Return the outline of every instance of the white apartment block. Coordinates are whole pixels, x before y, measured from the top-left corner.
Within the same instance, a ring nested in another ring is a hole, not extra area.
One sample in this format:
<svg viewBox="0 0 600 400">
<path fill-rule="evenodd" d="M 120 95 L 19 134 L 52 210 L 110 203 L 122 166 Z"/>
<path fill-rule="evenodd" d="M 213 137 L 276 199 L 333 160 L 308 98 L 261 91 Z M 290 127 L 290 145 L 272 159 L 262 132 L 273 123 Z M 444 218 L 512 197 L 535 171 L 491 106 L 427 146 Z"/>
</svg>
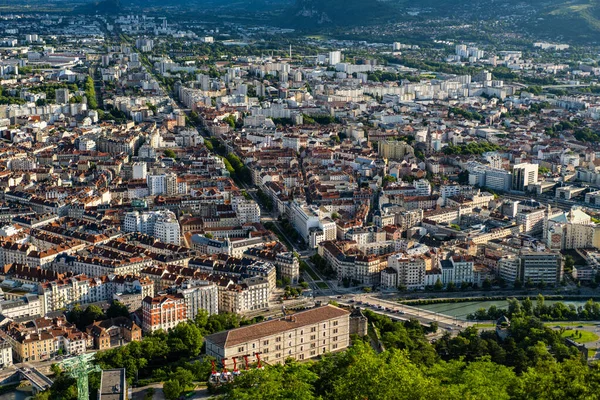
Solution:
<svg viewBox="0 0 600 400">
<path fill-rule="evenodd" d="M 391 283 L 393 285 L 388 287 L 404 286 L 408 289 L 422 289 L 425 285 L 425 277 L 426 267 L 425 260 L 421 257 L 412 257 L 405 254 L 395 254 L 388 257 L 388 264 L 387 273 L 391 273 L 390 269 L 394 271 L 396 276 L 396 280 L 388 281 L 388 285 Z M 382 286 L 384 285 L 383 278 L 382 279 Z"/>
<path fill-rule="evenodd" d="M 232 209 L 236 212 L 240 225 L 248 223 L 259 223 L 261 215 L 259 204 L 252 200 L 239 199 L 232 202 Z"/>
<path fill-rule="evenodd" d="M 206 310 L 209 315 L 218 314 L 218 288 L 214 283 L 206 281 L 191 280 L 184 283 L 178 293 L 182 295 L 186 304 L 188 317 L 192 320 L 202 310 Z"/>
<path fill-rule="evenodd" d="M 168 174 L 152 175 L 147 175 L 147 182 L 148 190 L 150 195 L 173 195 L 178 193 L 177 175 L 173 173 L 166 173 Z"/>
<path fill-rule="evenodd" d="M 181 228 L 175 214 L 169 211 L 158 211 L 142 212 L 134 211 L 126 214 L 123 223 L 123 230 L 126 232 L 138 232 L 144 234 L 153 236 L 165 243 L 180 245 Z"/>
</svg>

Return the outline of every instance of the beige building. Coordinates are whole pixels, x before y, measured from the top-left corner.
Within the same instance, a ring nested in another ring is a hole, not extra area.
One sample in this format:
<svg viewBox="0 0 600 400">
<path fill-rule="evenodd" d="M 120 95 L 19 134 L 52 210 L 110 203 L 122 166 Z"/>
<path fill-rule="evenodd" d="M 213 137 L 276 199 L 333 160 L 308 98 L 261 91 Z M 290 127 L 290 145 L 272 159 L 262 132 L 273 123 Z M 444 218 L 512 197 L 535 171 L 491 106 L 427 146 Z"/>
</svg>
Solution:
<svg viewBox="0 0 600 400">
<path fill-rule="evenodd" d="M 414 156 L 414 149 L 408 144 L 402 141 L 390 140 L 379 142 L 379 154 L 383 159 L 399 160 L 403 159 L 407 155 Z"/>
<path fill-rule="evenodd" d="M 260 353 L 263 361 L 273 364 L 282 363 L 288 358 L 303 360 L 319 356 L 325 353 L 338 351 L 347 348 L 350 343 L 350 312 L 331 305 L 315 308 L 282 318 L 218 333 L 206 337 L 206 353 L 220 361 L 224 358 L 230 359 L 237 358 L 247 355 L 254 357 L 254 353 Z"/>
</svg>

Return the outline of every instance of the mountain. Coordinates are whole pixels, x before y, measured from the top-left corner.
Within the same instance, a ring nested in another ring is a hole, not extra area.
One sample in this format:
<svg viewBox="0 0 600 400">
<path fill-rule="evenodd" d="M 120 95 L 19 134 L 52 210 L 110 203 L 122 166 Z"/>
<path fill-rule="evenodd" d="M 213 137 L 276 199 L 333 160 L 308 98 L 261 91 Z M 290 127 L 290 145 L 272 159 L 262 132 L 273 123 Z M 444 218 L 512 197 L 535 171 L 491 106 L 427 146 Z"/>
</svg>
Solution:
<svg viewBox="0 0 600 400">
<path fill-rule="evenodd" d="M 101 0 L 103 1 L 88 3 L 74 8 L 73 12 L 79 14 L 115 14 L 122 11 L 120 0 Z"/>
<path fill-rule="evenodd" d="M 500 20 L 513 25 L 515 31 L 531 33 L 533 37 L 543 37 L 556 40 L 569 39 L 590 42 L 600 42 L 600 0 L 297 0 L 282 13 L 281 24 L 307 31 L 318 29 L 340 28 L 364 25 L 372 25 L 409 19 L 426 23 L 432 20 L 451 20 L 455 23 L 471 24 L 475 21 L 488 21 L 493 24 Z"/>
<path fill-rule="evenodd" d="M 282 18 L 285 23 L 297 28 L 308 29 L 319 27 L 369 25 L 381 22 L 386 22 L 398 14 L 398 10 L 386 2 L 378 0 L 298 0 L 286 10 Z"/>
</svg>

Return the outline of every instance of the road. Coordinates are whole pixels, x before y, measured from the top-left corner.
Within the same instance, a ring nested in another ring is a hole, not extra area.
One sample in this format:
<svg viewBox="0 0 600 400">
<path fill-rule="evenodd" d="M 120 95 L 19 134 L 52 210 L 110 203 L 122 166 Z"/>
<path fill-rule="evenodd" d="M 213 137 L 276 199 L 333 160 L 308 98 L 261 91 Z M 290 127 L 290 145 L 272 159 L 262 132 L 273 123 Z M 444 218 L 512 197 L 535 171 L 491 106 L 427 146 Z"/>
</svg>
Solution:
<svg viewBox="0 0 600 400">
<path fill-rule="evenodd" d="M 595 213 L 600 212 L 600 206 L 578 201 L 573 200 L 557 199 L 558 198 L 542 195 L 537 195 L 533 194 L 529 195 L 523 195 L 508 193 L 504 193 L 502 197 L 513 200 L 524 201 L 533 200 L 543 204 L 549 204 L 553 207 L 566 211 L 570 210 L 574 206 L 578 206 Z"/>
<path fill-rule="evenodd" d="M 342 304 L 353 305 L 357 305 L 362 308 L 369 309 L 374 312 L 381 314 L 386 315 L 395 319 L 403 320 L 416 319 L 424 325 L 428 325 L 435 321 L 440 328 L 451 330 L 459 330 L 473 324 L 470 322 L 464 321 L 457 318 L 410 306 L 404 305 L 394 301 L 379 298 L 374 294 L 357 294 L 355 295 L 347 295 L 335 300 Z"/>
</svg>

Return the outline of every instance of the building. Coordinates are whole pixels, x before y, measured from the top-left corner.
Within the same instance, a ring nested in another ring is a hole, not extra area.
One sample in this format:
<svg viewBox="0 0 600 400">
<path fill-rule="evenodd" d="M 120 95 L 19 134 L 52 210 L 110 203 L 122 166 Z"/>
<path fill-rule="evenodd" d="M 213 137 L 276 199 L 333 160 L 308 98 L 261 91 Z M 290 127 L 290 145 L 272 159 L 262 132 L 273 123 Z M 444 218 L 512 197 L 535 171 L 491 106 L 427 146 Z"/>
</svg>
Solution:
<svg viewBox="0 0 600 400">
<path fill-rule="evenodd" d="M 178 193 L 177 175 L 173 173 L 166 173 L 168 174 L 152 175 L 147 175 L 146 179 L 147 181 L 148 190 L 150 195 L 173 195 Z"/>
<path fill-rule="evenodd" d="M 68 104 L 69 102 L 69 89 L 65 88 L 60 88 L 55 91 L 56 104 Z"/>
<path fill-rule="evenodd" d="M 556 250 L 585 249 L 583 248 L 600 248 L 600 226 L 592 222 L 591 217 L 587 214 L 577 207 L 573 207 L 569 212 L 563 212 L 553 216 L 547 220 L 545 233 L 546 244 L 549 249 Z"/>
<path fill-rule="evenodd" d="M 154 211 L 144 212 L 134 211 L 126 213 L 123 223 L 123 230 L 126 232 L 137 232 L 154 237 L 165 243 L 179 245 L 181 240 L 181 227 L 174 213 L 170 211 Z"/>
<path fill-rule="evenodd" d="M 520 260 L 519 280 L 524 283 L 531 282 L 535 284 L 543 283 L 553 285 L 558 285 L 563 277 L 563 262 L 562 257 L 559 253 L 543 252 L 524 252 L 518 256 Z"/>
<path fill-rule="evenodd" d="M 514 165 L 512 172 L 512 189 L 518 191 L 526 191 L 529 185 L 537 184 L 538 178 L 538 170 L 539 166 L 535 164 L 522 163 Z"/>
<path fill-rule="evenodd" d="M 13 353 L 12 348 L 8 342 L 4 340 L 3 339 L 0 343 L 0 369 L 3 369 L 13 365 Z"/>
<path fill-rule="evenodd" d="M 474 258 L 470 256 L 455 255 L 446 260 L 441 260 L 439 263 L 439 269 L 441 270 L 442 274 L 441 282 L 445 285 L 451 283 L 460 284 L 464 282 L 469 283 L 474 283 Z"/>
<path fill-rule="evenodd" d="M 184 297 L 180 294 L 174 295 L 159 295 L 153 298 L 149 296 L 144 299 L 142 303 L 142 330 L 145 332 L 153 332 L 160 329 L 166 331 L 187 320 L 187 310 Z"/>
<path fill-rule="evenodd" d="M 86 327 L 86 333 L 93 339 L 93 349 L 102 350 L 120 346 L 133 341 L 141 341 L 142 337 L 142 332 L 141 328 L 127 317 L 119 317 L 110 319 L 97 321 Z"/>
<path fill-rule="evenodd" d="M 342 58 L 342 54 L 341 51 L 332 51 L 330 52 L 329 53 L 329 65 L 335 66 L 337 64 L 341 63 Z"/>
<path fill-rule="evenodd" d="M 348 347 L 350 342 L 350 329 L 349 322 L 350 312 L 331 305 L 312 309 L 281 318 L 210 335 L 205 338 L 207 355 L 214 357 L 219 361 L 225 358 L 230 359 L 259 353 L 264 361 L 272 364 L 282 363 L 288 358 L 299 360 L 304 360 L 316 357 L 329 352 L 339 351 Z"/>
<path fill-rule="evenodd" d="M 523 226 L 523 233 L 529 235 L 537 235 L 542 233 L 544 229 L 544 222 L 546 218 L 546 209 L 542 207 L 537 209 L 525 209 L 517 213 L 516 218 L 517 224 Z"/>
<path fill-rule="evenodd" d="M 425 285 L 425 278 L 426 266 L 425 261 L 422 257 L 416 256 L 410 256 L 400 253 L 402 254 L 395 254 L 388 257 L 388 267 L 382 273 L 382 286 L 393 288 L 402 286 L 410 290 L 417 289 L 423 289 Z M 384 282 L 383 276 L 387 274 L 391 276 Z M 393 278 L 395 274 L 396 279 Z"/>
<path fill-rule="evenodd" d="M 289 207 L 290 220 L 296 230 L 304 241 L 308 243 L 309 241 L 310 230 L 313 228 L 320 229 L 321 225 L 320 226 L 319 211 L 317 207 L 310 207 L 293 200 Z"/>
<path fill-rule="evenodd" d="M 217 285 L 209 281 L 193 280 L 189 280 L 184 282 L 181 288 L 177 290 L 177 293 L 183 296 L 187 309 L 187 313 L 192 320 L 202 310 L 206 310 L 209 315 L 218 314 L 218 292 Z"/>
<path fill-rule="evenodd" d="M 401 160 L 407 156 L 414 156 L 414 148 L 405 142 L 394 140 L 387 140 L 385 141 L 379 141 L 379 154 L 382 158 L 392 160 Z"/>
<path fill-rule="evenodd" d="M 127 390 L 126 371 L 124 367 L 119 369 L 110 369 L 102 371 L 101 376 L 100 387 L 98 397 L 99 400 L 127 400 Z"/>
</svg>

